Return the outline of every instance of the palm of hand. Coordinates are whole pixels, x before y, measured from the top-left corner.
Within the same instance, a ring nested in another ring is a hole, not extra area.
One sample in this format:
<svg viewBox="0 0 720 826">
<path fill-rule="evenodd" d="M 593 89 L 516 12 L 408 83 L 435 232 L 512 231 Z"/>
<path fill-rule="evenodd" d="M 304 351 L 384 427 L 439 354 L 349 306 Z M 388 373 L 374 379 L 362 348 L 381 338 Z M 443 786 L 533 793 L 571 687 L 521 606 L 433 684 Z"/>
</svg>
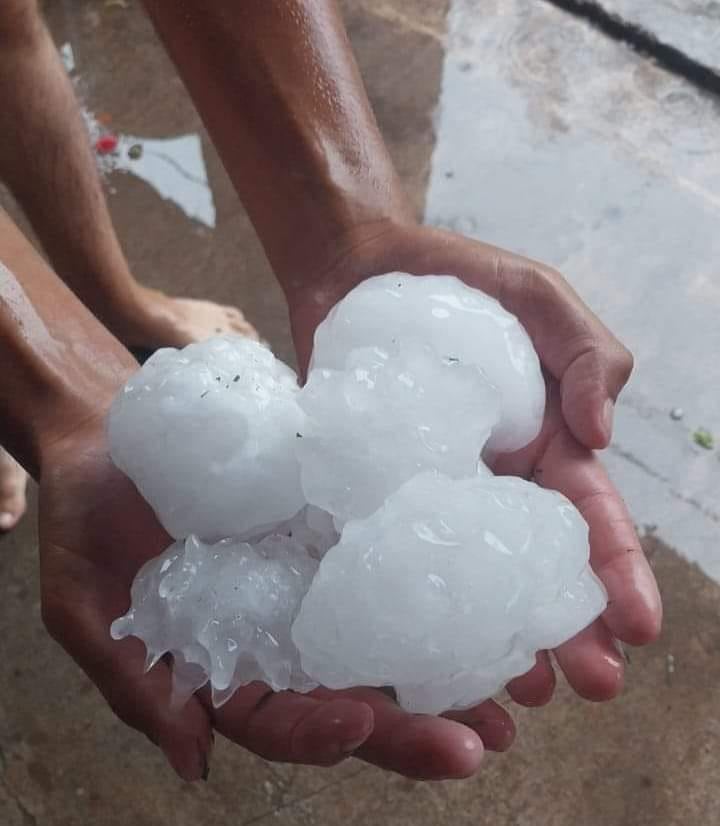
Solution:
<svg viewBox="0 0 720 826">
<path fill-rule="evenodd" d="M 548 399 L 542 432 L 532 444 L 513 454 L 501 455 L 494 464 L 494 472 L 521 476 L 562 492 L 577 506 L 590 526 L 591 565 L 608 589 L 609 605 L 601 618 L 553 653 L 576 693 L 591 700 L 606 700 L 621 690 L 624 664 L 615 640 L 644 645 L 658 636 L 662 612 L 658 591 L 627 509 L 592 449 L 606 447 L 611 434 L 606 412 L 628 379 L 632 363 L 630 355 L 581 301 L 558 273 L 520 256 L 446 232 L 415 226 L 392 229 L 352 249 L 352 254 L 321 278 L 309 301 L 304 296 L 290 297 L 290 316 L 301 368 L 308 364 L 314 330 L 334 304 L 359 281 L 376 274 L 397 270 L 417 274 L 455 274 L 468 284 L 494 296 L 521 320 L 531 337 L 545 370 Z M 540 654 L 535 669 L 507 686 L 512 697 L 521 704 L 536 705 L 549 701 L 556 681 L 548 653 Z"/>
<path fill-rule="evenodd" d="M 385 693 L 370 688 L 335 692 L 320 689 L 310 695 L 272 692 L 259 682 L 240 689 L 222 709 L 214 710 L 205 691 L 198 694 L 180 711 L 170 710 L 170 666 L 163 660 L 145 675 L 145 648 L 138 639 L 112 640 L 108 631 L 112 620 L 127 610 L 130 587 L 137 571 L 149 559 L 159 554 L 171 541 L 130 481 L 112 465 L 107 455 L 101 430 L 57 446 L 46 464 L 51 470 L 41 479 L 40 538 L 43 617 L 49 631 L 88 674 L 118 716 L 160 746 L 180 776 L 189 780 L 206 776 L 214 729 L 269 760 L 328 765 L 354 754 L 377 765 L 417 778 L 463 777 L 476 772 L 485 747 L 504 750 L 511 742 L 515 731 L 507 713 L 491 701 L 451 719 L 417 717 L 403 712 Z"/>
<path fill-rule="evenodd" d="M 615 640 L 641 645 L 652 640 L 658 631 L 659 605 L 655 582 L 641 548 L 631 517 L 598 458 L 574 438 L 560 410 L 559 386 L 555 380 L 547 379 L 548 400 L 545 418 L 540 436 L 523 450 L 498 457 L 493 464 L 494 473 L 520 476 L 561 492 L 578 507 L 590 528 L 590 563 L 608 590 L 608 608 L 597 621 L 553 652 L 569 683 L 580 696 L 595 701 L 611 699 L 622 689 L 624 663 Z M 554 676 L 549 657 L 543 654 L 534 670 L 515 681 L 509 691 L 515 700 L 533 706 L 553 692 Z"/>
</svg>

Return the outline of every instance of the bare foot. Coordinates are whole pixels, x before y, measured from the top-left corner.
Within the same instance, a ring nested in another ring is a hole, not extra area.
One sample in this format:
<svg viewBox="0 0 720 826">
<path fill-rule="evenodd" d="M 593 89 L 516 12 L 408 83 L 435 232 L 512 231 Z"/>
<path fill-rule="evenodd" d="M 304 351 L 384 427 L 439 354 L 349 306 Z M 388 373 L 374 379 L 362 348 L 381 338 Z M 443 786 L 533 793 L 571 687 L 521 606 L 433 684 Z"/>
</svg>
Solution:
<svg viewBox="0 0 720 826">
<path fill-rule="evenodd" d="M 192 342 L 227 333 L 242 335 L 257 340 L 259 336 L 256 330 L 245 318 L 239 309 L 208 301 L 170 297 L 159 291 L 141 287 L 140 300 L 141 310 L 121 328 L 114 331 L 127 346 L 153 349 L 166 346 L 183 347 Z"/>
<path fill-rule="evenodd" d="M 26 498 L 25 494 L 27 481 L 27 475 L 21 466 L 0 446 L 0 534 L 10 531 L 19 521 L 26 509 Z"/>
</svg>

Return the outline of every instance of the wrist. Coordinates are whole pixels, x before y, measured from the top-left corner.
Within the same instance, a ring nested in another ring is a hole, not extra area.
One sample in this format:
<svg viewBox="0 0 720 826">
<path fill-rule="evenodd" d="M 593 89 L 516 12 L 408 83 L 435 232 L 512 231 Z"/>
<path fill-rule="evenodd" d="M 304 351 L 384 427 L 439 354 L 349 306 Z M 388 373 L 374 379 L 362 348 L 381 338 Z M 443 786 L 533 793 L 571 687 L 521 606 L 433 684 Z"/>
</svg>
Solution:
<svg viewBox="0 0 720 826">
<path fill-rule="evenodd" d="M 105 420 L 113 400 L 131 374 L 138 366 L 130 359 L 125 370 L 113 370 L 113 375 L 96 376 L 86 382 L 82 395 L 64 390 L 57 395 L 52 406 L 52 415 L 45 420 L 41 417 L 33 429 L 34 450 L 37 479 L 42 478 L 48 468 L 55 464 L 58 456 L 67 451 L 78 451 L 89 441 L 95 444 L 105 439 Z"/>
<path fill-rule="evenodd" d="M 114 395 L 137 365 L 132 357 L 52 272 L 6 215 L 0 212 L 0 250 L 4 259 L 0 264 L 0 351 L 3 367 L 0 385 L 0 423 L 3 443 L 24 467 L 38 479 L 42 471 L 43 459 L 51 445 L 104 416 Z"/>
<path fill-rule="evenodd" d="M 291 314 L 296 307 L 312 303 L 323 305 L 327 310 L 362 280 L 388 271 L 400 239 L 409 235 L 420 225 L 408 214 L 400 213 L 394 216 L 384 217 L 354 225 L 323 244 L 304 249 L 290 262 L 275 267 L 275 274 L 284 292 Z"/>
<path fill-rule="evenodd" d="M 316 266 L 308 268 L 303 261 L 289 277 L 278 276 L 286 296 L 293 338 L 301 374 L 305 372 L 310 359 L 315 330 L 335 304 L 361 282 L 374 276 L 394 271 L 415 271 L 408 264 L 408 250 L 419 244 L 425 229 L 413 221 L 387 220 L 346 234 L 332 255 Z"/>
</svg>

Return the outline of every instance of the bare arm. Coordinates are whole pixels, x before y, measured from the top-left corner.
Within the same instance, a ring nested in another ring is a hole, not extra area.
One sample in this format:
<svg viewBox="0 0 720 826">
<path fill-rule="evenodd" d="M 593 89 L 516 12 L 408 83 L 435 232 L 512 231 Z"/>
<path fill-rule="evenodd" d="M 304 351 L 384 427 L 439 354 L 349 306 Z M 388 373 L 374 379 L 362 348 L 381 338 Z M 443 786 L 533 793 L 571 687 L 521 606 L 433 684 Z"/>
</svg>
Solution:
<svg viewBox="0 0 720 826">
<path fill-rule="evenodd" d="M 241 3 L 208 0 L 144 0 L 156 28 L 175 61 L 261 239 L 271 263 L 286 293 L 306 288 L 309 280 L 327 270 L 352 248 L 384 232 L 390 226 L 414 221 L 373 115 L 335 3 L 328 0 L 245 0 Z"/>
<path fill-rule="evenodd" d="M 255 332 L 237 309 L 204 302 L 174 298 L 140 284 L 134 279 L 114 231 L 80 106 L 40 12 L 37 0 L 1 0 L 0 11 L 0 180 L 7 184 L 30 221 L 55 270 L 85 304 L 125 345 L 146 347 L 181 346 L 219 330 L 255 336 Z"/>
<path fill-rule="evenodd" d="M 138 303 L 137 284 L 132 279 L 111 222 L 86 129 L 73 88 L 34 0 L 4 0 L 0 7 L 0 132 L 0 179 L 6 183 L 31 222 L 56 271 L 86 305 L 92 308 L 105 324 L 117 329 Z"/>
<path fill-rule="evenodd" d="M 101 417 L 124 379 L 137 365 L 128 353 L 57 278 L 4 212 L 0 209 L 0 354 L 3 378 L 0 384 L 0 431 L 4 445 L 37 479 L 41 474 L 46 447 L 93 419 Z"/>
</svg>

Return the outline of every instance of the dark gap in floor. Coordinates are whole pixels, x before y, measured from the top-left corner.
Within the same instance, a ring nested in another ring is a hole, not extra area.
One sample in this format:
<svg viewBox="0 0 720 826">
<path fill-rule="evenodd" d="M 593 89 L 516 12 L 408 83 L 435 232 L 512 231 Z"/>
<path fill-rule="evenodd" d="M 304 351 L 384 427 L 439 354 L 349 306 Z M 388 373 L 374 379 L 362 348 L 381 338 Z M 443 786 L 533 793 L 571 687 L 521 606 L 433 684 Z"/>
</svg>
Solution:
<svg viewBox="0 0 720 826">
<path fill-rule="evenodd" d="M 626 43 L 638 52 L 650 57 L 666 70 L 685 79 L 700 89 L 720 97 L 720 72 L 690 57 L 675 47 L 659 40 L 655 35 L 642 27 L 606 10 L 595 0 L 544 0 L 585 21 L 615 40 Z"/>
</svg>

